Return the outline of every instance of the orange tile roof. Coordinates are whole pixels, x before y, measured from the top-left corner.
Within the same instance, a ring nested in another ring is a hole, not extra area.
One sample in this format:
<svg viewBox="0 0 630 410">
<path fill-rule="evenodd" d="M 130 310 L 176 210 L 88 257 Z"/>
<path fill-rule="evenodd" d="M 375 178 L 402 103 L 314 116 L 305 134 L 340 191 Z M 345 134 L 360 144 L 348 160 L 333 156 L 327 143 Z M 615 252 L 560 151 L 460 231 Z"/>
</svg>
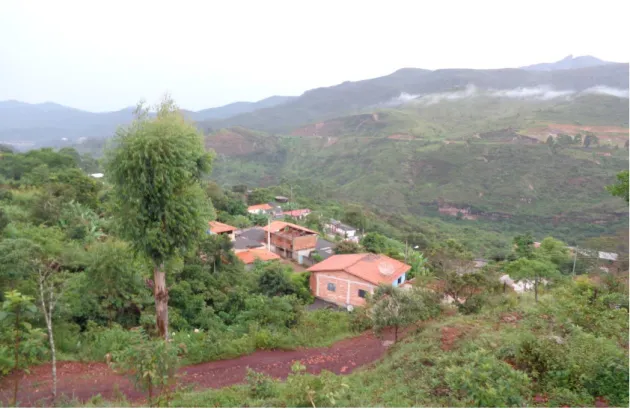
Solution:
<svg viewBox="0 0 630 410">
<path fill-rule="evenodd" d="M 368 282 L 376 285 L 383 284 L 390 284 L 412 267 L 385 255 L 375 254 L 363 253 L 361 254 L 350 254 L 334 255 L 323 261 L 312 266 L 307 270 L 311 272 L 334 271 L 343 271 Z"/>
<path fill-rule="evenodd" d="M 238 228 L 229 225 L 216 221 L 212 221 L 210 222 L 209 223 L 210 231 L 213 233 L 218 234 L 237 230 Z"/>
<path fill-rule="evenodd" d="M 263 210 L 265 210 L 264 211 L 273 209 L 273 207 L 271 205 L 267 204 L 254 204 L 256 205 L 252 205 L 247 208 L 248 211 Z"/>
<path fill-rule="evenodd" d="M 277 232 L 288 226 L 297 229 L 313 234 L 317 234 L 318 233 L 307 228 L 294 224 L 282 221 L 274 221 L 267 225 L 261 228 L 264 230 L 272 233 Z"/>
<path fill-rule="evenodd" d="M 264 249 L 251 249 L 244 251 L 236 253 L 237 257 L 246 264 L 252 264 L 256 259 L 260 259 L 262 261 L 268 261 L 272 260 L 281 259 L 277 254 L 273 253 L 268 250 L 263 248 Z"/>
</svg>

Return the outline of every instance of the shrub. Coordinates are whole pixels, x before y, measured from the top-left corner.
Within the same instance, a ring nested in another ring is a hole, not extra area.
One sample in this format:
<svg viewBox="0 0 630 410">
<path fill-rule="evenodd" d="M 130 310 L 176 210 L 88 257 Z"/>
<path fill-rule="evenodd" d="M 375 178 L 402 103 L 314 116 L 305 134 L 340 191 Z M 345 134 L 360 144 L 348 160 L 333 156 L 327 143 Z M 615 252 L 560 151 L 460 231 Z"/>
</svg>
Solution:
<svg viewBox="0 0 630 410">
<path fill-rule="evenodd" d="M 180 357 L 186 350 L 185 346 L 177 345 L 161 340 L 148 340 L 142 331 L 137 331 L 139 342 L 129 346 L 113 355 L 114 359 L 113 368 L 127 374 L 132 380 L 137 388 L 147 392 L 149 405 L 164 405 L 169 406 L 176 380 L 176 375 L 180 362 Z M 157 396 L 154 403 L 155 392 Z"/>
<path fill-rule="evenodd" d="M 368 312 L 365 308 L 359 307 L 352 312 L 350 316 L 350 329 L 354 332 L 360 333 L 366 331 L 372 327 L 372 319 L 368 316 Z"/>
<path fill-rule="evenodd" d="M 295 362 L 284 386 L 284 395 L 287 399 L 287 407 L 329 407 L 334 406 L 340 397 L 348 392 L 349 386 L 343 383 L 341 378 L 339 378 L 332 373 L 325 370 L 318 375 L 305 374 L 306 367 L 299 362 Z"/>
<path fill-rule="evenodd" d="M 448 367 L 445 372 L 445 381 L 449 388 L 460 398 L 472 406 L 481 407 L 501 407 L 526 406 L 530 382 L 528 377 L 525 373 L 515 370 L 506 363 L 497 359 L 485 350 L 479 350 L 464 356 L 463 365 Z"/>
<path fill-rule="evenodd" d="M 466 299 L 463 303 L 458 303 L 457 306 L 459 312 L 463 314 L 472 314 L 479 313 L 485 304 L 487 300 L 486 296 L 482 294 L 474 294 Z"/>
<path fill-rule="evenodd" d="M 250 397 L 257 399 L 262 399 L 271 397 L 276 394 L 276 388 L 274 382 L 270 377 L 265 375 L 261 373 L 258 373 L 247 367 L 246 381 L 249 391 Z"/>
<path fill-rule="evenodd" d="M 113 356 L 133 345 L 140 343 L 143 337 L 137 332 L 125 330 L 120 325 L 115 324 L 110 328 L 101 327 L 90 321 L 88 323 L 87 330 L 82 336 L 80 340 L 79 359 L 87 361 L 105 361 L 105 355 L 109 353 Z"/>
</svg>

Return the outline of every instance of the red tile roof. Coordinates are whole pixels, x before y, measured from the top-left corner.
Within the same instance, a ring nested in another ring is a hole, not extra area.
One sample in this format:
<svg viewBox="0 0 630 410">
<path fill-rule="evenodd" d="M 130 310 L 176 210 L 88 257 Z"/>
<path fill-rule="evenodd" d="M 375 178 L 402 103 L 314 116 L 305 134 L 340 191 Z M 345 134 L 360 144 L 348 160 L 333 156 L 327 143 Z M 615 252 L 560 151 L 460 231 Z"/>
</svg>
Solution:
<svg viewBox="0 0 630 410">
<path fill-rule="evenodd" d="M 293 217 L 299 217 L 305 215 L 307 215 L 311 213 L 311 210 L 309 209 L 297 209 L 299 210 L 284 211 L 283 214 L 286 215 Z"/>
<path fill-rule="evenodd" d="M 383 284 L 390 284 L 412 267 L 385 255 L 364 253 L 362 254 L 352 254 L 334 255 L 323 261 L 310 267 L 307 271 L 314 272 L 337 271 L 343 271 L 354 276 L 376 285 Z"/>
<path fill-rule="evenodd" d="M 271 205 L 267 204 L 254 204 L 256 205 L 252 205 L 247 208 L 248 211 L 262 210 L 265 211 L 273 209 L 273 208 Z"/>
<path fill-rule="evenodd" d="M 257 259 L 264 261 L 268 261 L 272 260 L 281 259 L 277 254 L 273 253 L 266 249 L 262 248 L 263 249 L 249 249 L 249 250 L 236 253 L 237 257 L 246 264 L 252 264 Z"/>
<path fill-rule="evenodd" d="M 213 221 L 209 222 L 210 231 L 215 234 L 217 234 L 234 231 L 238 229 L 238 228 L 229 225 L 216 221 Z"/>
<path fill-rule="evenodd" d="M 294 224 L 282 221 L 273 221 L 267 226 L 261 227 L 266 231 L 273 233 L 281 230 L 288 226 L 305 232 L 313 234 L 317 234 L 318 233 L 307 228 Z"/>
</svg>

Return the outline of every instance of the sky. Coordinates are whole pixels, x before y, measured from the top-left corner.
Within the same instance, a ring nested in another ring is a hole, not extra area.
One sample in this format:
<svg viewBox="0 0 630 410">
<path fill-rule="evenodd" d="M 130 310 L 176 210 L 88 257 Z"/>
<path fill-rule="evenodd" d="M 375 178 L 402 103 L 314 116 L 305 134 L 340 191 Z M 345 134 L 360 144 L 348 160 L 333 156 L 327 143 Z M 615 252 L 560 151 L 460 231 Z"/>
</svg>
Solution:
<svg viewBox="0 0 630 410">
<path fill-rule="evenodd" d="M 299 95 L 309 89 L 386 75 L 404 67 L 433 68 L 502 68 L 556 61 L 568 55 L 592 55 L 608 61 L 628 62 L 626 1 L 583 2 L 555 0 L 518 2 L 506 1 L 422 1 L 418 0 L 356 1 L 351 0 L 283 1 L 278 0 L 230 1 L 89 0 L 0 0 L 0 101 L 13 99 L 30 103 L 53 102 L 90 111 L 111 111 L 134 105 L 142 99 L 154 104 L 168 91 L 182 108 L 194 110 L 218 106 L 237 101 L 255 101 L 274 95 Z"/>
</svg>

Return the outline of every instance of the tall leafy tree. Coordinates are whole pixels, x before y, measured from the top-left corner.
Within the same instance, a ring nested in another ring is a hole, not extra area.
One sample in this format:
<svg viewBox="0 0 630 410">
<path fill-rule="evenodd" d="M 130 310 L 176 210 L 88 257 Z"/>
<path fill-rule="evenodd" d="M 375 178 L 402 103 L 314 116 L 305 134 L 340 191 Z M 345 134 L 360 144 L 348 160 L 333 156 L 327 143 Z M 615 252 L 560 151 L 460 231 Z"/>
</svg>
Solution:
<svg viewBox="0 0 630 410">
<path fill-rule="evenodd" d="M 120 234 L 129 240 L 136 251 L 143 254 L 153 262 L 154 294 L 156 310 L 156 326 L 161 337 L 168 338 L 168 293 L 163 265 L 174 257 L 190 251 L 207 228 L 208 221 L 212 216 L 200 182 L 203 176 L 210 171 L 212 156 L 205 152 L 201 135 L 195 126 L 185 120 L 172 100 L 167 96 L 157 108 L 157 115 L 150 119 L 148 109 L 141 104 L 136 111 L 136 120 L 127 128 L 119 130 L 114 148 L 107 152 L 107 176 L 114 185 L 112 195 L 116 202 L 115 213 L 120 224 Z"/>
<path fill-rule="evenodd" d="M 606 187 L 606 188 L 613 196 L 617 196 L 623 198 L 627 202 L 629 202 L 629 171 L 625 170 L 617 174 L 617 183 Z"/>
</svg>

